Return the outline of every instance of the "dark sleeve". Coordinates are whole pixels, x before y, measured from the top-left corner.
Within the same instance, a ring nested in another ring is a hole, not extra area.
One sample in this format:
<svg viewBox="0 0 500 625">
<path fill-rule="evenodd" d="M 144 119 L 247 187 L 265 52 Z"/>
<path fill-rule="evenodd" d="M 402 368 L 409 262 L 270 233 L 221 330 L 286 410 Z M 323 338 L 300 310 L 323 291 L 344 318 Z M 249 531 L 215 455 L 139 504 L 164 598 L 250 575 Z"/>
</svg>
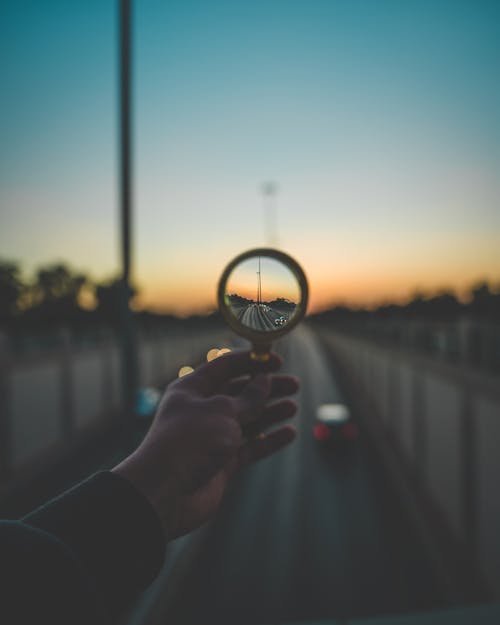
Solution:
<svg viewBox="0 0 500 625">
<path fill-rule="evenodd" d="M 8 586 L 19 603 L 35 600 L 45 613 L 39 613 L 37 622 L 57 624 L 98 622 L 96 614 L 116 614 L 123 610 L 156 576 L 163 562 L 165 550 L 165 539 L 159 519 L 148 501 L 126 480 L 109 472 L 101 472 L 26 516 L 19 523 L 5 522 L 0 527 L 1 562 L 0 577 L 15 568 L 16 572 Z M 5 552 L 8 557 L 6 562 L 2 562 Z"/>
<path fill-rule="evenodd" d="M 33 623 L 50 623 L 56 625 L 71 623 L 82 625 L 90 623 L 104 624 L 102 618 L 103 614 L 97 604 L 97 598 L 88 578 L 71 552 L 64 544 L 53 536 L 20 522 L 10 521 L 0 521 L 0 622 L 12 625 L 27 625 Z"/>
</svg>

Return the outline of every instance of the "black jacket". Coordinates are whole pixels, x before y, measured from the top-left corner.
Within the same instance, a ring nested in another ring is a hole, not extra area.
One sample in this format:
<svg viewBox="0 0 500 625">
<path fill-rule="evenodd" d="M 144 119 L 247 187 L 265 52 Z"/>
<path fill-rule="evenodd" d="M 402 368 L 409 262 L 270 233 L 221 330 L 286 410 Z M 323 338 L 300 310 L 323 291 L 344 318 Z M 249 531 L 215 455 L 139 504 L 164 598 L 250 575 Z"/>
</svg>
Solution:
<svg viewBox="0 0 500 625">
<path fill-rule="evenodd" d="M 127 481 L 109 472 L 100 472 L 18 521 L 0 521 L 0 622 L 4 625 L 98 625 L 111 623 L 155 577 L 162 565 L 165 551 L 165 538 L 159 519 L 148 501 Z"/>
</svg>

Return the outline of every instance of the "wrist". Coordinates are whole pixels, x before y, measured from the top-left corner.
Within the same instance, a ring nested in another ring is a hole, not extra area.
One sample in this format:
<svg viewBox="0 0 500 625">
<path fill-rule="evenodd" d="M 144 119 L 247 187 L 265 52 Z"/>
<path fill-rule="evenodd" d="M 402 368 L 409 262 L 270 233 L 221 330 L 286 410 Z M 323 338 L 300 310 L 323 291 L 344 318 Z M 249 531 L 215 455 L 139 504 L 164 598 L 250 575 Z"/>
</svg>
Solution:
<svg viewBox="0 0 500 625">
<path fill-rule="evenodd" d="M 164 469 L 157 467 L 150 467 L 145 464 L 140 457 L 140 453 L 136 451 L 121 462 L 111 470 L 111 472 L 126 480 L 148 501 L 158 517 L 162 525 L 167 540 L 173 537 L 172 534 L 173 519 L 177 506 L 176 502 L 178 498 L 174 492 L 168 480 L 164 475 Z"/>
<path fill-rule="evenodd" d="M 156 576 L 164 560 L 165 534 L 159 518 L 152 507 L 130 481 L 108 471 L 101 471 L 24 517 L 23 522 L 44 531 L 60 540 L 74 555 L 93 580 L 96 590 L 103 593 L 103 598 L 111 604 L 122 601 L 124 589 L 127 593 L 138 592 L 146 587 Z"/>
</svg>

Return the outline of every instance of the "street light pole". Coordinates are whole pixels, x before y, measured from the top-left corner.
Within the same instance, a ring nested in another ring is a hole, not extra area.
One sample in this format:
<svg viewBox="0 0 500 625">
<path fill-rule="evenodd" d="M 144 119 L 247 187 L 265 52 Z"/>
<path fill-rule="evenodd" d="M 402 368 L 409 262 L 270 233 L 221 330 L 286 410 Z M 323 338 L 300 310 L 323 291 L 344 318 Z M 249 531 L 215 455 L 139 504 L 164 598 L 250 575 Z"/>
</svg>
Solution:
<svg viewBox="0 0 500 625">
<path fill-rule="evenodd" d="M 125 406 L 128 415 L 134 414 L 137 386 L 137 356 L 133 315 L 129 305 L 132 292 L 130 281 L 131 272 L 132 188 L 132 168 L 131 121 L 132 117 L 131 104 L 131 90 L 132 78 L 131 73 L 132 39 L 131 35 L 132 21 L 132 0 L 120 0 L 120 132 L 120 171 L 119 188 L 121 223 L 121 287 L 120 292 L 122 359 L 122 369 L 123 391 Z"/>
<path fill-rule="evenodd" d="M 261 284 L 261 258 L 259 255 L 258 260 L 258 269 L 257 274 L 258 278 L 257 289 L 257 304 L 261 304 L 262 299 Z"/>
<path fill-rule="evenodd" d="M 278 247 L 277 219 L 277 213 L 276 198 L 278 187 L 276 183 L 271 181 L 263 182 L 262 191 L 266 224 L 266 234 L 267 244 L 272 247 Z"/>
</svg>

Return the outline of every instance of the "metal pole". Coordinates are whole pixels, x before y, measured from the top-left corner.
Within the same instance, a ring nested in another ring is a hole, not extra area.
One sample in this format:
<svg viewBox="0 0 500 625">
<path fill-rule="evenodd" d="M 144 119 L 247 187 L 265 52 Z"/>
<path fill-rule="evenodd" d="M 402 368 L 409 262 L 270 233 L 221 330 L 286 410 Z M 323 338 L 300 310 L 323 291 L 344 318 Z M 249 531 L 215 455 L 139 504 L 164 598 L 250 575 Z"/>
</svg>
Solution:
<svg viewBox="0 0 500 625">
<path fill-rule="evenodd" d="M 269 180 L 262 185 L 262 190 L 264 202 L 264 207 L 266 223 L 266 234 L 267 244 L 272 247 L 277 247 L 278 243 L 278 239 L 276 195 L 278 190 L 277 184 Z"/>
<path fill-rule="evenodd" d="M 130 284 L 131 264 L 131 235 L 132 225 L 131 221 L 132 203 L 132 177 L 131 86 L 132 82 L 131 69 L 132 46 L 131 33 L 131 0 L 120 0 L 120 200 L 121 222 L 121 254 L 122 266 L 121 289 L 121 321 L 122 355 L 123 391 L 125 406 L 129 415 L 134 414 L 135 399 L 137 387 L 137 356 L 133 315 L 130 306 L 131 288 Z"/>
<path fill-rule="evenodd" d="M 261 302 L 261 258 L 259 255 L 258 260 L 258 270 L 257 274 L 258 278 L 257 289 L 257 303 L 260 304 Z"/>
<path fill-rule="evenodd" d="M 12 425 L 12 417 L 10 408 L 11 372 L 12 362 L 9 358 L 8 347 L 8 336 L 0 332 L 0 486 L 7 484 L 9 479 L 12 462 L 12 433 L 11 429 Z"/>
</svg>

